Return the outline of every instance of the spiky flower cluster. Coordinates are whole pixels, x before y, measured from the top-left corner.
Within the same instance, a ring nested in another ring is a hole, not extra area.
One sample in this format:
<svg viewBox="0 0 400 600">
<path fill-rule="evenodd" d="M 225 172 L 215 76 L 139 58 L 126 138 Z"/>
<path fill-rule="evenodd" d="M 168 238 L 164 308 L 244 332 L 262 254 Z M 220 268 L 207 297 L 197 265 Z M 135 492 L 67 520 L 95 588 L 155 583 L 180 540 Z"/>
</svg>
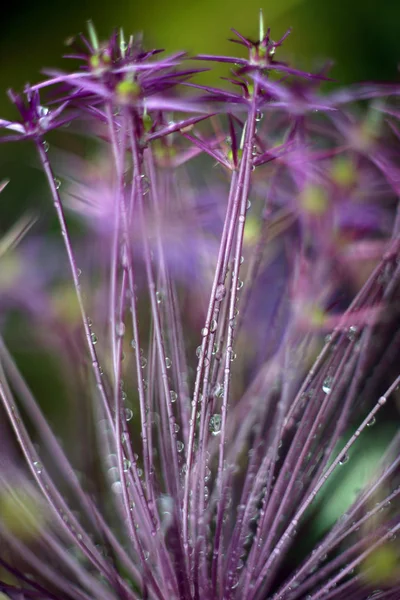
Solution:
<svg viewBox="0 0 400 600">
<path fill-rule="evenodd" d="M 49 235 L 25 216 L 0 243 L 2 320 L 4 337 L 0 339 L 0 396 L 6 417 L 0 455 L 0 591 L 8 598 L 72 599 L 239 600 L 400 599 L 399 545 L 395 535 L 400 526 L 400 434 L 391 428 L 379 465 L 364 476 L 350 468 L 360 447 L 379 445 L 368 429 L 378 421 L 398 421 L 400 260 L 400 187 L 398 86 L 370 84 L 324 94 L 319 90 L 327 72 L 305 73 L 275 59 L 284 38 L 275 43 L 260 25 L 260 40 L 254 42 L 233 31 L 246 57 L 198 55 L 196 60 L 224 62 L 231 71 L 224 88 L 201 85 L 197 76 L 200 71 L 183 53 L 167 56 L 143 49 L 141 38 L 114 33 L 109 41 L 101 44 L 91 23 L 88 36 L 69 41 L 72 58 L 81 64 L 72 72 L 47 71 L 45 81 L 26 88 L 23 96 L 8 93 L 20 114 L 20 121 L 0 121 L 4 141 L 30 140 L 35 146 L 53 204 L 64 249 Z M 66 405 L 71 425 L 51 426 L 10 350 L 16 340 L 6 336 L 10 312 L 22 319 L 32 345 L 56 357 L 62 384 L 51 392 L 64 415 Z M 315 530 L 319 515 L 349 473 L 360 489 L 346 493 L 342 510 Z"/>
</svg>

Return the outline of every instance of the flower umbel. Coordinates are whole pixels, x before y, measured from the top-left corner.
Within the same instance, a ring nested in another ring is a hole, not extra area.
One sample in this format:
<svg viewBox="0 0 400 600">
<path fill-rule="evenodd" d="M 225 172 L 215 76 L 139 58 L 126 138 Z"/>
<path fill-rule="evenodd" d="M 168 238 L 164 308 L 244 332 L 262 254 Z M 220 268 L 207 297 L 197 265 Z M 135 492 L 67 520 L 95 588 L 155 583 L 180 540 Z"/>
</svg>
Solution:
<svg viewBox="0 0 400 600">
<path fill-rule="evenodd" d="M 394 86 L 366 85 L 325 95 L 318 89 L 326 73 L 308 74 L 275 59 L 285 38 L 274 42 L 260 19 L 260 40 L 253 42 L 235 31 L 236 42 L 248 49 L 248 58 L 202 55 L 195 58 L 232 65 L 222 88 L 198 85 L 184 52 L 165 58 L 159 50 L 145 51 L 140 37 L 115 32 L 107 43 L 100 42 L 91 23 L 88 39 L 70 40 L 71 57 L 83 63 L 72 73 L 50 71 L 43 82 L 25 89 L 25 98 L 9 93 L 21 116 L 20 122 L 0 121 L 4 141 L 27 140 L 34 143 L 61 233 L 59 245 L 44 232 L 39 237 L 31 219 L 25 217 L 0 243 L 1 282 L 7 301 L 1 303 L 0 396 L 7 422 L 0 452 L 0 592 L 9 598 L 199 600 L 354 600 L 399 598 L 400 436 L 398 429 L 400 254 L 398 113 L 391 104 L 400 91 Z M 61 420 L 47 418 L 47 407 L 19 360 L 17 335 L 10 335 L 12 319 L 24 323 L 26 353 L 47 352 L 59 365 L 47 364 L 52 397 L 59 397 Z M 69 135 L 68 153 L 49 145 L 47 132 L 57 130 L 57 145 Z M 358 461 L 371 445 L 378 450 L 365 474 Z M 332 506 L 333 488 L 340 491 L 340 511 Z M 48 248 L 49 260 L 29 249 Z M 365 108 L 360 103 L 379 96 L 379 102 Z M 52 92 L 49 106 L 38 97 Z"/>
</svg>

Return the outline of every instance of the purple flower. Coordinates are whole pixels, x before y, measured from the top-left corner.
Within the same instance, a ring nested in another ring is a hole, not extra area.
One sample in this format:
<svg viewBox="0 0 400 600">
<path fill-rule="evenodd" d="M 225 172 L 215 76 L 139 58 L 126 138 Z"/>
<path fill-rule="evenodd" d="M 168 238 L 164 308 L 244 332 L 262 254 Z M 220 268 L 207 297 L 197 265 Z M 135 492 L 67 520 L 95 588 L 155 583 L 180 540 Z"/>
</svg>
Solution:
<svg viewBox="0 0 400 600">
<path fill-rule="evenodd" d="M 141 37 L 124 38 L 122 31 L 101 44 L 92 25 L 69 55 L 84 62 L 74 73 L 47 72 L 49 79 L 25 90 L 26 101 L 11 93 L 22 122 L 0 121 L 9 139 L 33 140 L 48 187 L 65 253 L 62 258 L 52 236 L 31 237 L 24 219 L 0 241 L 1 326 L 0 349 L 0 397 L 6 428 L 0 454 L 0 592 L 13 599 L 130 600 L 354 600 L 399 598 L 400 456 L 399 416 L 395 398 L 399 387 L 400 222 L 398 204 L 399 138 L 382 121 L 352 108 L 352 101 L 399 93 L 396 87 L 367 86 L 324 95 L 318 88 L 325 75 L 304 73 L 274 58 L 286 35 L 275 43 L 261 21 L 259 41 L 251 41 L 235 31 L 237 42 L 248 49 L 248 59 L 203 55 L 196 58 L 233 65 L 229 79 L 237 91 L 195 84 L 182 52 L 162 59 L 157 50 L 145 51 Z M 46 364 L 46 385 L 62 413 L 61 423 L 47 417 L 39 389 L 34 395 L 28 377 L 10 351 L 8 325 L 17 311 L 29 316 L 29 340 L 56 358 L 61 385 L 53 388 L 52 365 Z M 76 153 L 56 151 L 44 141 L 44 134 L 73 120 L 68 144 Z M 40 105 L 39 90 L 52 90 L 51 109 Z M 188 87 L 200 90 L 201 96 L 185 96 Z M 271 80 L 270 73 L 283 74 L 283 80 Z M 81 136 L 91 140 L 89 155 Z M 361 459 L 368 453 L 369 472 Z"/>
</svg>

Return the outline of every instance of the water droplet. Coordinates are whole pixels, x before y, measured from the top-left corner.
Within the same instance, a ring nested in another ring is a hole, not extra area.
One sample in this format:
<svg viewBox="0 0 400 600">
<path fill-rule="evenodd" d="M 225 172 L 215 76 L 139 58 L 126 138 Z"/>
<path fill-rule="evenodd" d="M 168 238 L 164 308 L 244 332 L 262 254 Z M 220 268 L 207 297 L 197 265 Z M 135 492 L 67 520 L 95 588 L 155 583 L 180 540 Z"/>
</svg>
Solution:
<svg viewBox="0 0 400 600">
<path fill-rule="evenodd" d="M 348 462 L 349 458 L 349 455 L 348 454 L 344 454 L 340 460 L 339 459 L 339 464 L 342 465 Z"/>
<path fill-rule="evenodd" d="M 370 420 L 370 421 L 367 422 L 367 427 L 371 427 L 372 426 L 376 423 L 376 419 L 374 415 Z"/>
<path fill-rule="evenodd" d="M 180 428 L 180 426 L 176 423 L 174 423 L 174 432 L 177 433 L 179 432 Z"/>
<path fill-rule="evenodd" d="M 156 300 L 158 304 L 161 304 L 163 296 L 163 295 L 161 291 L 157 291 L 156 294 Z"/>
<path fill-rule="evenodd" d="M 142 175 L 142 193 L 143 195 L 147 195 L 149 193 L 150 189 L 150 184 L 149 180 L 146 175 Z"/>
<path fill-rule="evenodd" d="M 47 141 L 43 141 L 43 146 L 44 152 L 48 153 L 47 152 L 49 151 L 49 147 L 50 147 L 48 142 Z"/>
<path fill-rule="evenodd" d="M 217 398 L 222 398 L 224 394 L 224 388 L 222 384 L 218 383 L 217 383 L 214 389 L 214 396 Z"/>
<path fill-rule="evenodd" d="M 331 392 L 332 378 L 328 376 L 324 381 L 322 387 L 322 389 L 325 394 L 329 394 Z"/>
<path fill-rule="evenodd" d="M 381 406 L 385 404 L 387 399 L 386 398 L 385 396 L 381 396 L 378 401 L 378 404 Z"/>
<path fill-rule="evenodd" d="M 125 331 L 125 324 L 122 322 L 118 322 L 120 323 L 116 323 L 116 334 L 118 337 L 122 337 L 124 335 Z"/>
<path fill-rule="evenodd" d="M 347 336 L 350 341 L 354 341 L 358 332 L 358 327 L 356 326 L 350 326 L 348 331 L 348 335 Z"/>
<path fill-rule="evenodd" d="M 232 347 L 228 347 L 227 351 L 228 357 L 229 355 L 229 359 L 232 363 L 236 358 L 236 354 L 233 350 Z"/>
<path fill-rule="evenodd" d="M 259 122 L 263 119 L 263 113 L 261 111 L 257 111 L 256 114 L 255 119 L 258 123 Z"/>
<path fill-rule="evenodd" d="M 42 466 L 40 462 L 39 461 L 35 461 L 34 460 L 33 465 L 35 469 L 36 473 L 40 475 L 42 472 Z"/>
<path fill-rule="evenodd" d="M 216 301 L 218 302 L 222 301 L 225 296 L 226 292 L 225 286 L 223 284 L 219 284 L 216 289 Z"/>
<path fill-rule="evenodd" d="M 215 414 L 211 416 L 209 424 L 209 428 L 213 436 L 220 434 L 221 430 L 222 422 L 222 416 L 219 414 Z"/>
<path fill-rule="evenodd" d="M 213 333 L 216 331 L 217 327 L 217 320 L 215 319 L 213 319 L 210 324 L 210 332 Z"/>
<path fill-rule="evenodd" d="M 183 451 L 184 447 L 184 443 L 181 441 L 179 440 L 176 442 L 177 450 L 180 454 Z"/>
<path fill-rule="evenodd" d="M 97 344 L 98 339 L 96 335 L 94 334 L 96 333 L 91 333 L 91 340 L 93 345 Z"/>
<path fill-rule="evenodd" d="M 202 347 L 200 344 L 196 349 L 196 354 L 197 358 L 200 358 L 202 354 Z"/>
<path fill-rule="evenodd" d="M 54 183 L 56 190 L 60 189 L 61 185 L 61 181 L 57 178 L 54 178 Z"/>
<path fill-rule="evenodd" d="M 143 370 L 147 365 L 147 359 L 143 356 L 141 356 L 140 359 L 140 365 Z"/>
<path fill-rule="evenodd" d="M 136 349 L 136 343 L 135 339 L 132 339 L 130 344 L 133 349 Z"/>
<path fill-rule="evenodd" d="M 126 408 L 125 411 L 125 418 L 128 423 L 133 417 L 133 412 L 130 408 Z"/>
<path fill-rule="evenodd" d="M 173 390 L 170 390 L 170 398 L 171 402 L 175 403 L 178 397 L 177 393 Z"/>
<path fill-rule="evenodd" d="M 209 331 L 207 327 L 203 327 L 201 331 L 201 335 L 204 337 L 206 337 L 208 335 Z"/>
<path fill-rule="evenodd" d="M 237 290 L 241 290 L 242 289 L 244 284 L 242 280 L 238 279 L 237 286 Z"/>
<path fill-rule="evenodd" d="M 147 561 L 149 559 L 150 553 L 149 551 L 145 551 L 143 552 L 144 560 Z"/>
<path fill-rule="evenodd" d="M 123 463 L 123 468 L 124 472 L 130 471 L 129 470 L 131 466 L 131 461 L 128 459 L 124 458 Z"/>
<path fill-rule="evenodd" d="M 204 480 L 206 483 L 210 480 L 211 476 L 211 471 L 207 466 L 205 469 L 205 475 Z"/>
<path fill-rule="evenodd" d="M 49 115 L 50 111 L 51 110 L 47 107 L 40 105 L 39 104 L 37 111 L 38 109 L 38 116 L 40 117 L 44 117 Z"/>
<path fill-rule="evenodd" d="M 251 202 L 252 201 L 248 200 L 246 206 L 246 210 L 249 210 L 251 207 Z"/>
<path fill-rule="evenodd" d="M 172 362 L 170 358 L 169 357 L 165 357 L 165 365 L 167 369 L 170 369 L 172 365 Z"/>
<path fill-rule="evenodd" d="M 121 481 L 115 481 L 111 486 L 112 492 L 116 494 L 117 495 L 122 494 L 123 491 Z"/>
</svg>

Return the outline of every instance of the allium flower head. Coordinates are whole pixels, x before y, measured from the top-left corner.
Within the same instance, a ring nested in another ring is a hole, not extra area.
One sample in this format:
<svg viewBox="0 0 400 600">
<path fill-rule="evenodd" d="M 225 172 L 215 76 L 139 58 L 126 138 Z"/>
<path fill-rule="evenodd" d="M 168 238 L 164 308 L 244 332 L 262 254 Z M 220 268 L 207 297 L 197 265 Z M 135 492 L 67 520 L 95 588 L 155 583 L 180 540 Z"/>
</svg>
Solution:
<svg viewBox="0 0 400 600">
<path fill-rule="evenodd" d="M 8 302 L 1 302 L 0 397 L 2 406 L 0 464 L 0 594 L 13 599 L 148 600 L 395 600 L 399 598 L 400 446 L 398 403 L 399 374 L 400 224 L 398 205 L 399 147 L 392 96 L 399 94 L 396 86 L 367 85 L 325 95 L 318 88 L 326 73 L 304 73 L 275 58 L 285 38 L 274 43 L 261 18 L 259 41 L 252 41 L 235 31 L 236 42 L 248 49 L 248 58 L 202 55 L 195 57 L 232 66 L 221 88 L 197 84 L 183 52 L 164 58 L 157 50 L 145 51 L 140 35 L 126 39 L 121 31 L 102 44 L 90 23 L 89 36 L 70 41 L 71 57 L 83 62 L 72 73 L 47 71 L 47 79 L 25 90 L 26 99 L 10 94 L 22 117 L 19 123 L 0 121 L 5 140 L 27 140 L 34 143 L 60 233 L 58 244 L 53 233 L 30 245 L 32 233 L 23 219 L 0 245 L 0 290 Z M 20 361 L 12 331 L 15 308 L 22 309 L 29 347 L 47 353 L 45 386 L 40 388 Z M 351 101 L 379 97 L 379 125 L 371 126 L 370 113 Z M 69 137 L 68 152 L 50 146 L 45 136 L 52 128 Z M 39 92 L 51 93 L 49 106 L 39 102 Z"/>
</svg>

